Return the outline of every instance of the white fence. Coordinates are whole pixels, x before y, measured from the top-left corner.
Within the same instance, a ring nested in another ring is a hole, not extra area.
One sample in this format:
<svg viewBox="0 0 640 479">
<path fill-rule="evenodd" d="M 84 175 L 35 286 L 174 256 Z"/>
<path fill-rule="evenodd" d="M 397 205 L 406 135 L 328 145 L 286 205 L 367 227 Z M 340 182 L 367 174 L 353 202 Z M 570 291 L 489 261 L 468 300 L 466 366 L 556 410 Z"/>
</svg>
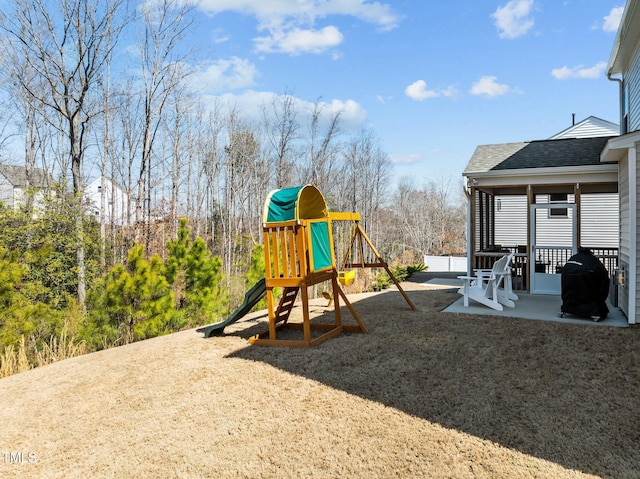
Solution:
<svg viewBox="0 0 640 479">
<path fill-rule="evenodd" d="M 467 257 L 439 256 L 430 256 L 424 255 L 424 264 L 428 267 L 427 272 L 467 272 Z"/>
</svg>

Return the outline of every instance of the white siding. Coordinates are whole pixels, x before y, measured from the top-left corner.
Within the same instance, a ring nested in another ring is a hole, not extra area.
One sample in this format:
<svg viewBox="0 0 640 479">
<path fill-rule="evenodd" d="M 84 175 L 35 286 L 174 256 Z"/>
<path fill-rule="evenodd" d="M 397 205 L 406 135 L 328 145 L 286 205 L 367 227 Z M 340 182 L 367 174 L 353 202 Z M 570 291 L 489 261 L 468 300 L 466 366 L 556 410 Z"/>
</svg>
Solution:
<svg viewBox="0 0 640 479">
<path fill-rule="evenodd" d="M 617 194 L 582 195 L 581 196 L 581 245 L 591 247 L 618 247 L 619 241 L 619 210 Z M 527 201 L 525 196 L 496 196 L 495 227 L 495 243 L 505 246 L 527 245 Z M 572 212 L 568 211 L 568 217 L 549 217 L 548 210 L 539 210 L 536 222 L 538 231 L 537 241 L 538 245 L 557 246 L 571 245 Z M 536 200 L 537 204 L 547 204 L 549 199 L 547 195 L 537 195 Z M 568 203 L 574 203 L 574 195 L 568 195 Z"/>
<path fill-rule="evenodd" d="M 13 202 L 13 187 L 4 175 L 0 174 L 0 200 L 5 206 L 9 207 L 13 207 L 14 203 Z"/>
<path fill-rule="evenodd" d="M 581 195 L 581 245 L 587 247 L 604 247 L 617 248 L 619 245 L 619 219 L 620 221 L 618 194 Z"/>
<path fill-rule="evenodd" d="M 619 125 L 591 116 L 553 136 L 548 139 L 579 138 L 585 138 L 611 136 L 619 135 L 620 130 Z"/>
<path fill-rule="evenodd" d="M 536 220 L 536 244 L 539 246 L 572 246 L 573 211 L 569 209 L 566 217 L 553 217 L 549 216 L 549 210 L 545 209 L 538 209 Z M 536 195 L 536 204 L 549 204 L 549 199 L 548 195 Z M 567 195 L 567 203 L 574 203 L 574 195 Z"/>
<path fill-rule="evenodd" d="M 638 268 L 638 260 L 640 257 L 640 244 L 638 244 L 638 239 L 640 236 L 638 229 L 640 226 L 639 215 L 640 217 L 640 208 L 638 207 L 640 198 L 640 172 L 638 167 L 640 164 L 640 149 L 638 149 L 638 145 L 636 142 L 636 159 L 635 163 L 636 165 L 634 175 L 636 188 L 634 204 L 635 206 L 635 218 L 636 244 L 632 246 L 635 248 L 635 259 L 631 264 L 635 263 L 635 310 L 632 316 L 626 316 L 630 319 L 633 319 L 634 324 L 640 315 L 640 268 Z M 634 308 L 629 308 L 630 310 Z"/>
<path fill-rule="evenodd" d="M 625 158 L 619 162 L 618 185 L 619 190 L 620 218 L 620 238 L 619 261 L 619 267 L 624 267 L 627 272 L 629 272 L 629 247 L 630 239 L 629 216 L 629 203 L 628 160 Z M 628 293 L 628 279 L 627 284 L 623 287 L 618 287 L 618 305 L 624 314 L 628 317 L 629 294 Z"/>
<path fill-rule="evenodd" d="M 628 71 L 625 76 L 625 82 L 629 97 L 628 100 L 629 107 L 628 118 L 628 132 L 632 132 L 640 129 L 640 49 L 637 48 Z"/>
<path fill-rule="evenodd" d="M 127 216 L 126 211 L 128 198 L 124 191 L 110 180 L 105 178 L 105 222 L 109 224 L 123 225 L 127 225 Z M 85 196 L 89 203 L 90 210 L 100 221 L 101 209 L 101 178 L 98 178 L 89 184 L 85 190 Z"/>
<path fill-rule="evenodd" d="M 495 215 L 495 243 L 506 246 L 527 245 L 527 200 L 526 196 L 496 196 L 495 205 L 496 210 Z"/>
</svg>

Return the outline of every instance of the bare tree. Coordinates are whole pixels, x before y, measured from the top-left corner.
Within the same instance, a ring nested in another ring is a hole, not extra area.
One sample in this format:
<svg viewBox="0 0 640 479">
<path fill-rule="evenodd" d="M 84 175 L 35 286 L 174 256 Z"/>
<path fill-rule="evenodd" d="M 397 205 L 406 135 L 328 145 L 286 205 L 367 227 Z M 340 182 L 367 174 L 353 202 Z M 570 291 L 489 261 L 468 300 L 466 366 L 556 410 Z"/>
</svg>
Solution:
<svg viewBox="0 0 640 479">
<path fill-rule="evenodd" d="M 142 145 L 137 184 L 136 215 L 136 226 L 140 227 L 145 217 L 147 221 L 145 240 L 147 246 L 149 245 L 151 230 L 149 221 L 151 216 L 151 194 L 152 156 L 156 136 L 163 122 L 163 116 L 171 93 L 189 73 L 184 68 L 184 55 L 180 53 L 178 46 L 193 22 L 190 14 L 192 7 L 189 3 L 178 0 L 160 0 L 155 2 L 145 2 L 142 7 L 143 33 L 140 50 L 144 105 L 142 132 Z M 139 241 L 142 232 L 138 228 L 137 238 Z"/>
<path fill-rule="evenodd" d="M 62 124 L 56 120 L 50 123 L 67 139 L 74 193 L 81 201 L 83 192 L 83 163 L 90 124 L 102 110 L 102 105 L 91 97 L 104 65 L 126 22 L 118 20 L 121 10 L 125 4 L 124 0 L 87 2 L 83 0 L 67 0 L 60 2 L 48 2 L 41 0 L 32 0 L 26 3 L 13 0 L 9 10 L 0 13 L 0 27 L 6 34 L 6 40 L 11 47 L 10 54 L 15 56 L 15 65 L 26 63 L 24 68 L 16 69 L 12 72 L 14 80 L 26 94 L 25 98 L 47 119 L 62 119 Z M 85 276 L 82 216 L 78 214 L 77 225 L 78 301 L 83 306 L 85 299 Z"/>
<path fill-rule="evenodd" d="M 243 236 L 248 235 L 253 243 L 259 240 L 257 224 L 252 224 L 256 209 L 260 210 L 260 200 L 256 200 L 259 194 L 257 185 L 268 181 L 269 172 L 266 163 L 261 161 L 260 152 L 261 148 L 252 125 L 241 117 L 235 108 L 229 111 L 227 127 L 229 133 L 228 144 L 225 148 L 225 159 L 223 176 L 225 200 L 225 218 L 224 225 L 226 229 L 224 258 L 228 267 L 227 275 L 231 273 L 231 267 L 235 264 L 236 250 L 244 248 L 241 242 Z"/>
<path fill-rule="evenodd" d="M 443 255 L 458 254 L 464 251 L 464 237 L 466 225 L 466 212 L 463 203 L 459 197 L 451 198 L 450 187 L 450 182 L 445 179 L 430 181 L 420 188 L 416 187 L 410 178 L 405 177 L 399 182 L 393 200 L 393 208 L 397 222 L 395 230 L 400 233 L 394 240 L 405 250 L 411 250 L 421 255 Z"/>
<path fill-rule="evenodd" d="M 272 167 L 275 172 L 275 188 L 283 188 L 291 185 L 292 171 L 295 161 L 295 143 L 298 139 L 298 131 L 300 126 L 297 120 L 296 99 L 290 93 L 286 92 L 284 94 L 274 97 L 270 105 L 262 105 L 262 111 L 263 121 L 267 139 L 270 150 L 269 155 L 272 159 Z"/>
<path fill-rule="evenodd" d="M 340 148 L 339 137 L 341 133 L 340 124 L 341 111 L 330 113 L 326 119 L 323 115 L 323 111 L 327 104 L 317 101 L 314 105 L 310 118 L 307 160 L 300 170 L 301 174 L 298 178 L 300 183 L 313 183 L 328 197 L 335 196 L 335 178 L 338 171 L 338 153 Z M 322 132 L 323 123 L 327 124 Z"/>
</svg>

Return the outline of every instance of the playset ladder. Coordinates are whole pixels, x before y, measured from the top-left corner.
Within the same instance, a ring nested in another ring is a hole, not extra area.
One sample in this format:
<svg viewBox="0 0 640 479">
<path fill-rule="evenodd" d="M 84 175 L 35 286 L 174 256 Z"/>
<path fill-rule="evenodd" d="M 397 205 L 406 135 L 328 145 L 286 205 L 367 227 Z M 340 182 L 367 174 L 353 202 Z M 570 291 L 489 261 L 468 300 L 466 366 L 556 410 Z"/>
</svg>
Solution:
<svg viewBox="0 0 640 479">
<path fill-rule="evenodd" d="M 300 287 L 285 287 L 277 309 L 275 313 L 275 324 L 282 322 L 286 323 L 287 322 L 299 291 Z"/>
</svg>

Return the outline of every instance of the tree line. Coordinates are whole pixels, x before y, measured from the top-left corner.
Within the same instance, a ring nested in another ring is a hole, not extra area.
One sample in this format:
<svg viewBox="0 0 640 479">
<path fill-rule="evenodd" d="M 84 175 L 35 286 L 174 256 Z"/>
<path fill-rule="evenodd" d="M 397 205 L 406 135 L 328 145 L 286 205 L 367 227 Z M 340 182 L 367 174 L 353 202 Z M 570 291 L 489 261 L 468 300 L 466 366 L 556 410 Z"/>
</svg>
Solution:
<svg viewBox="0 0 640 479">
<path fill-rule="evenodd" d="M 51 175 L 46 208 L 38 207 L 28 194 L 19 211 L 1 207 L 0 257 L 12 266 L 12 291 L 21 294 L 3 304 L 27 301 L 70 315 L 92 316 L 95 328 L 99 322 L 96 310 L 108 311 L 108 300 L 89 298 L 87 291 L 95 291 L 128 276 L 142 275 L 150 285 L 173 292 L 172 304 L 191 304 L 187 317 L 226 314 L 229 305 L 242 296 L 260 241 L 263 201 L 272 189 L 312 183 L 322 191 L 331 210 L 360 212 L 365 230 L 389 262 L 420 262 L 423 254 L 465 254 L 465 214 L 462 189 L 444 178 L 418 185 L 406 178 L 392 186 L 393 166 L 376 132 L 368 127 L 354 133 L 344 129 L 344 112 L 321 100 L 305 103 L 288 90 L 266 98 L 255 115 L 241 109 L 238 104 L 201 95 L 192 85 L 194 57 L 184 43 L 196 22 L 193 7 L 179 0 L 163 0 L 133 4 L 123 0 L 10 1 L 0 14 L 2 97 L 0 144 L 3 162 L 18 163 L 16 158 L 6 158 L 19 142 L 28 183 L 39 167 Z M 195 309 L 184 270 L 184 264 L 178 268 L 179 248 L 198 251 L 200 274 L 216 282 L 218 307 L 211 309 L 211 297 Z M 92 178 L 100 178 L 98 205 L 87 204 L 86 185 Z M 109 333 L 104 323 L 100 332 L 113 340 L 124 337 L 121 324 Z M 174 329 L 184 326 L 174 313 L 160 323 Z M 136 327 L 130 328 L 127 339 L 136 339 Z M 35 291 L 15 290 L 28 283 Z"/>
</svg>

